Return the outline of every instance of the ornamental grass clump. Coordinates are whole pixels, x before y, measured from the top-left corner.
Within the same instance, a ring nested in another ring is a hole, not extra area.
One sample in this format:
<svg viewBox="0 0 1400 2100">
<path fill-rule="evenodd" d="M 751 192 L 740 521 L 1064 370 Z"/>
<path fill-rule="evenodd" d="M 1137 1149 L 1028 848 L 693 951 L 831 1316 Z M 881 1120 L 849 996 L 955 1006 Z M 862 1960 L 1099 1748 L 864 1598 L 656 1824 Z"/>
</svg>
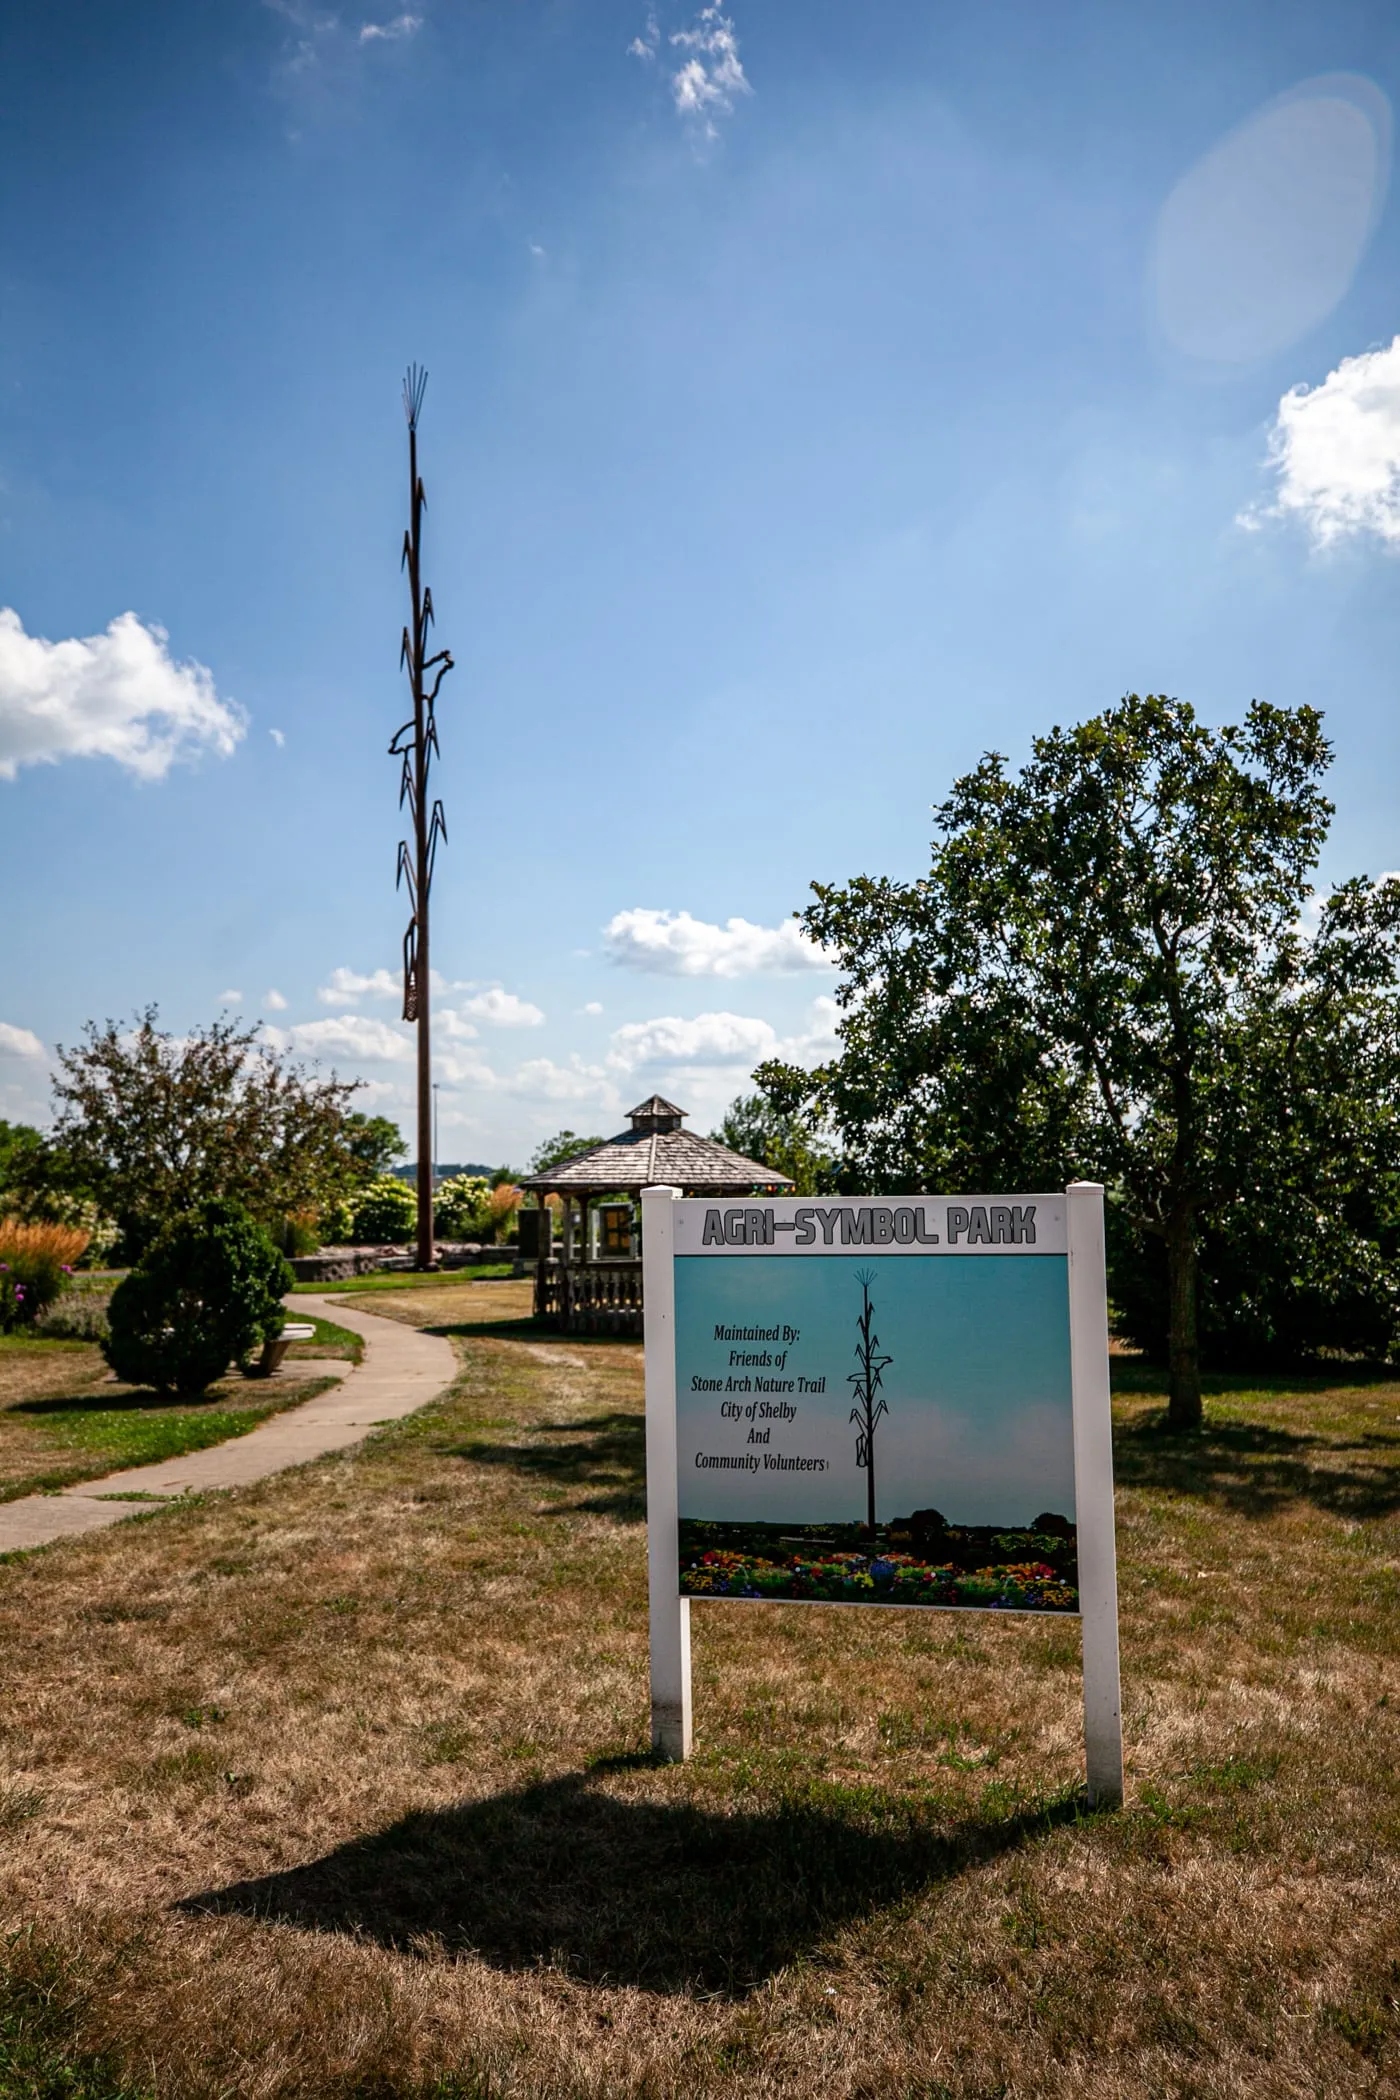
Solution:
<svg viewBox="0 0 1400 2100">
<path fill-rule="evenodd" d="M 169 1228 L 113 1294 L 108 1314 L 109 1334 L 101 1348 L 110 1367 L 127 1383 L 190 1396 L 202 1392 L 235 1361 L 240 1363 L 280 1333 L 284 1319 L 283 1296 L 293 1285 L 293 1271 L 262 1229 L 235 1205 L 210 1201 Z"/>
<path fill-rule="evenodd" d="M 0 1222 L 0 1333 L 31 1327 L 61 1295 L 71 1271 L 88 1247 L 89 1234 L 80 1227 L 7 1218 Z"/>
</svg>

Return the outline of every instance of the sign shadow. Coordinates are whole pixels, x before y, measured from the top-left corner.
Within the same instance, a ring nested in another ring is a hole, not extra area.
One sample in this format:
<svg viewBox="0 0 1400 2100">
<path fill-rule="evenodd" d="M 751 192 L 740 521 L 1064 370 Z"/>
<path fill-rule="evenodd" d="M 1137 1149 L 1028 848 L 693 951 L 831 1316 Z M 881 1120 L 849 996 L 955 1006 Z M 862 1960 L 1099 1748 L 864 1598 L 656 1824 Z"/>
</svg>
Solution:
<svg viewBox="0 0 1400 2100">
<path fill-rule="evenodd" d="M 1008 1817 L 939 1821 L 936 1810 L 891 1797 L 864 1797 L 858 1807 L 813 1796 L 733 1815 L 635 1790 L 653 1761 L 635 1756 L 457 1806 L 410 1814 L 383 1831 L 356 1838 L 304 1866 L 189 1896 L 174 1908 L 193 1916 L 235 1915 L 364 1940 L 426 1960 L 472 1955 L 501 1970 L 524 1972 L 554 1965 L 582 1982 L 675 1995 L 743 1997 L 847 1923 L 944 1883 L 1088 1813 L 1071 1792 L 1043 1799 Z M 624 1795 L 606 1783 L 625 1774 L 632 1780 Z"/>
</svg>

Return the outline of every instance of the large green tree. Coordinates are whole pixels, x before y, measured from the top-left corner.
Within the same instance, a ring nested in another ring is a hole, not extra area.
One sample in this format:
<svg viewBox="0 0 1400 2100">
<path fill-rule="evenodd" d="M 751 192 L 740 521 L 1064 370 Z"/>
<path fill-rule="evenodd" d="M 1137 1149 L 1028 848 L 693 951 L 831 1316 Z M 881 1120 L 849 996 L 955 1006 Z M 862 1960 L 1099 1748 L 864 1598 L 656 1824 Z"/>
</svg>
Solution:
<svg viewBox="0 0 1400 2100">
<path fill-rule="evenodd" d="M 1395 1177 L 1394 1003 L 1400 883 L 1347 885 L 1323 909 L 1315 934 L 1302 926 L 1332 808 L 1318 785 L 1331 757 L 1318 711 L 1253 704 L 1242 726 L 1211 730 L 1181 701 L 1132 695 L 1089 722 L 1040 737 L 1019 774 L 990 753 L 940 807 L 929 874 L 910 884 L 861 877 L 844 888 L 817 886 L 805 926 L 841 957 L 842 1053 L 815 1075 L 771 1064 L 756 1075 L 780 1111 L 809 1107 L 830 1119 L 873 1182 L 1011 1189 L 1090 1174 L 1108 1183 L 1120 1229 L 1159 1254 L 1172 1425 L 1199 1423 L 1198 1274 L 1203 1232 L 1267 1233 L 1283 1187 L 1293 1189 L 1295 1238 L 1305 1213 L 1326 1214 L 1333 1285 L 1348 1262 L 1353 1282 L 1368 1260 L 1359 1185 L 1373 1168 Z M 1338 1093 L 1319 1100 L 1319 1076 Z"/>
<path fill-rule="evenodd" d="M 79 1046 L 58 1051 L 56 1140 L 73 1171 L 121 1227 L 129 1254 L 139 1254 L 161 1231 L 204 1201 L 233 1202 L 269 1228 L 299 1209 L 321 1206 L 347 1187 L 355 1172 L 345 1135 L 345 1105 L 358 1083 L 319 1076 L 281 1058 L 259 1040 L 256 1030 L 223 1019 L 179 1037 L 160 1029 L 155 1006 L 138 1015 L 134 1027 L 89 1023 Z"/>
</svg>

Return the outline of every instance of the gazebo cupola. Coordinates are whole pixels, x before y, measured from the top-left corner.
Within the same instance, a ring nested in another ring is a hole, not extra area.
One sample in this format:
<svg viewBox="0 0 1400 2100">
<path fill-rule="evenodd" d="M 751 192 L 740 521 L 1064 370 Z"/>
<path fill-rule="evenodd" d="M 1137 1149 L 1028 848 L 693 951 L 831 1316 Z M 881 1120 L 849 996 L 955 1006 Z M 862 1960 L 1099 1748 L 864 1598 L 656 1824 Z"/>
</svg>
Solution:
<svg viewBox="0 0 1400 2100">
<path fill-rule="evenodd" d="M 628 1113 L 628 1119 L 634 1131 L 652 1133 L 678 1131 L 687 1113 L 657 1094 L 653 1095 Z"/>
</svg>

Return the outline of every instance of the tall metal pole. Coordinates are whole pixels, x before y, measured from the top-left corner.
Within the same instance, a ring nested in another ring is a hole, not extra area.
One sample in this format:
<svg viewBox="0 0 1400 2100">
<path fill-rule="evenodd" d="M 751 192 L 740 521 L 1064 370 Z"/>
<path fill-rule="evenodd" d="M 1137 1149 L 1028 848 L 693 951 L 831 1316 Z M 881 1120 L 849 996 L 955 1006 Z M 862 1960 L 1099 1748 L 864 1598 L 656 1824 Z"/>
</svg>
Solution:
<svg viewBox="0 0 1400 2100">
<path fill-rule="evenodd" d="M 413 364 L 405 379 L 403 397 L 409 437 L 410 521 L 403 543 L 403 564 L 409 572 L 412 623 L 403 630 L 400 666 L 408 670 L 414 714 L 396 733 L 388 750 L 402 759 L 400 807 L 407 801 L 413 826 L 413 846 L 400 842 L 397 881 L 407 883 L 412 910 L 404 941 L 404 1020 L 417 1024 L 417 1200 L 416 1266 L 422 1270 L 434 1267 L 433 1210 L 433 1099 L 431 1058 L 429 901 L 438 840 L 447 836 L 441 800 L 428 801 L 429 776 L 438 751 L 434 704 L 443 679 L 454 663 L 448 650 L 427 654 L 428 635 L 434 617 L 430 590 L 423 585 L 421 571 L 421 527 L 425 498 L 417 461 L 417 428 L 426 386 L 427 372 Z M 425 680 L 435 671 L 430 688 Z"/>
</svg>

